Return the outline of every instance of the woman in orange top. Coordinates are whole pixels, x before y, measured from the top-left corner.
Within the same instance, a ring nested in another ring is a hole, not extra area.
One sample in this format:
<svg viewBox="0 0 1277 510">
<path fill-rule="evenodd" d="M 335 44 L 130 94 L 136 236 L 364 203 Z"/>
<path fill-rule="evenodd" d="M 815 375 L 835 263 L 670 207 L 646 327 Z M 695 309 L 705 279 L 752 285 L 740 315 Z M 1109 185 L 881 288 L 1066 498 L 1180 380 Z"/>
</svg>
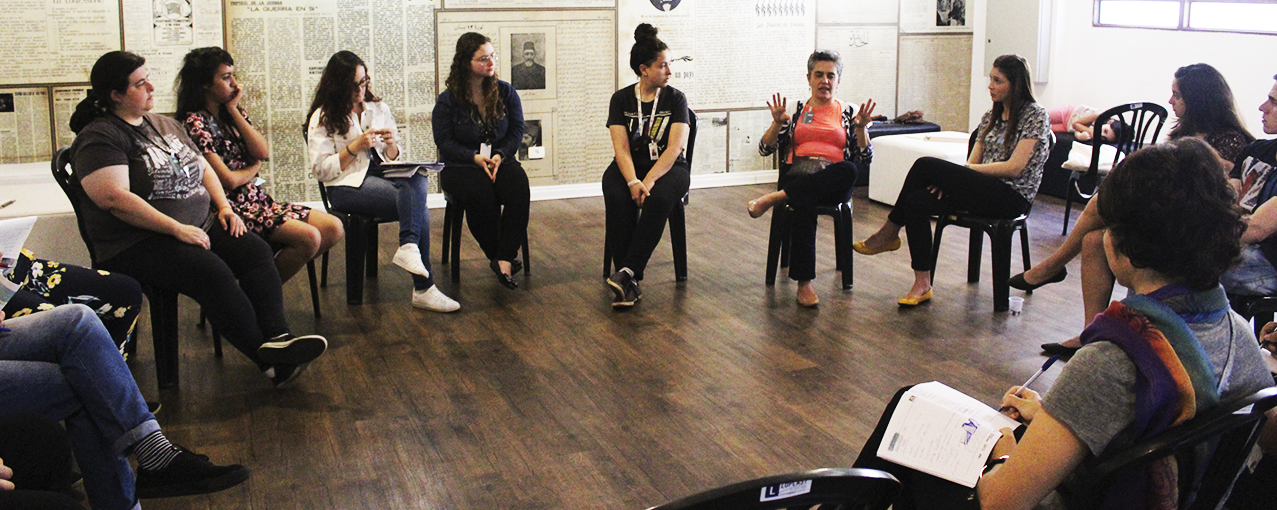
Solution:
<svg viewBox="0 0 1277 510">
<path fill-rule="evenodd" d="M 797 302 L 803 307 L 815 307 L 820 299 L 811 285 L 815 275 L 815 253 L 816 215 L 813 206 L 837 204 L 848 201 L 857 178 L 858 168 L 870 165 L 873 154 L 867 131 L 875 104 L 870 98 L 855 111 L 834 97 L 843 71 L 841 56 L 835 51 L 816 51 L 807 59 L 808 81 L 813 94 L 808 100 L 797 104 L 793 115 L 787 114 L 787 100 L 776 93 L 768 104 L 774 120 L 760 140 L 760 153 L 766 157 L 779 149 L 781 160 L 778 190 L 748 203 L 750 217 L 758 218 L 774 205 L 785 204 L 792 208 L 790 278 L 798 281 Z"/>
</svg>

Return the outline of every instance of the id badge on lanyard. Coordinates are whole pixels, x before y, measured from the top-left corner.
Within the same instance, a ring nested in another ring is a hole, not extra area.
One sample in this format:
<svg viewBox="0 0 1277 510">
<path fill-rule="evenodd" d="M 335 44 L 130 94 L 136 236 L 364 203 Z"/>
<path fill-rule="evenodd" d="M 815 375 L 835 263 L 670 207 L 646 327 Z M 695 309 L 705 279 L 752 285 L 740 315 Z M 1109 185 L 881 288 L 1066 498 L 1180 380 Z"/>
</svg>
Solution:
<svg viewBox="0 0 1277 510">
<path fill-rule="evenodd" d="M 651 161 L 655 161 L 659 159 L 660 155 L 660 151 L 657 143 L 655 139 L 651 137 L 651 130 L 655 125 L 655 119 L 661 90 L 658 89 L 654 98 L 651 112 L 648 121 L 644 124 L 641 108 L 640 84 L 635 84 L 635 90 L 637 105 L 637 111 L 642 131 L 642 138 L 648 139 L 649 156 Z"/>
</svg>

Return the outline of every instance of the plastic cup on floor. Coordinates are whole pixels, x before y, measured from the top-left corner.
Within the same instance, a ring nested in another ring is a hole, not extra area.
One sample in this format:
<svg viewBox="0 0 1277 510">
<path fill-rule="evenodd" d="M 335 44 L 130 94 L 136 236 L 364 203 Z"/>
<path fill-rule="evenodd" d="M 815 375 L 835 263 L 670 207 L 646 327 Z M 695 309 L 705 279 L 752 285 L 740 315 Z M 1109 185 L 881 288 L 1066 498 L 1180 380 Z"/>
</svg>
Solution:
<svg viewBox="0 0 1277 510">
<path fill-rule="evenodd" d="M 1024 298 L 1017 296 L 1009 297 L 1009 310 L 1012 315 L 1020 315 L 1022 311 L 1024 303 Z"/>
</svg>

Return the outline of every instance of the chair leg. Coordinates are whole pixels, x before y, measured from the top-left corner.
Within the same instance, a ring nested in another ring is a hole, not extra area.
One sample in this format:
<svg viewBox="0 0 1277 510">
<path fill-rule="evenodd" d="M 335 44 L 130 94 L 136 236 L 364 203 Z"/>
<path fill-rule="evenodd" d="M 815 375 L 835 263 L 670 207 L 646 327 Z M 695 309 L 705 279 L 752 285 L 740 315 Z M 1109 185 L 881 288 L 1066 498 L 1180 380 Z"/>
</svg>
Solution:
<svg viewBox="0 0 1277 510">
<path fill-rule="evenodd" d="M 852 245 L 854 241 L 852 210 L 848 204 L 841 204 L 838 208 L 838 214 L 835 218 L 836 239 L 835 254 L 837 261 L 837 265 L 842 277 L 842 288 L 847 291 L 853 287 L 854 271 L 854 262 Z"/>
<path fill-rule="evenodd" d="M 995 226 L 991 234 L 992 276 L 994 307 L 995 312 L 1007 311 L 1009 307 L 1009 284 L 1012 242 L 1013 229 L 1006 221 Z"/>
<path fill-rule="evenodd" d="M 973 228 L 969 230 L 970 243 L 969 241 L 968 274 L 968 283 L 978 283 L 980 279 L 980 269 L 982 257 L 983 243 L 983 237 L 985 233 L 978 229 Z"/>
<path fill-rule="evenodd" d="M 1061 236 L 1067 235 L 1068 232 L 1069 222 L 1071 211 L 1073 191 L 1076 182 L 1075 178 L 1071 176 L 1066 187 L 1065 198 L 1066 204 Z"/>
<path fill-rule="evenodd" d="M 451 273 L 451 279 L 453 283 L 459 283 L 460 279 L 460 252 L 461 232 L 464 220 L 465 212 L 463 207 L 458 206 L 453 216 L 451 231 L 451 239 L 450 243 L 452 264 L 450 269 Z"/>
<path fill-rule="evenodd" d="M 682 203 L 676 204 L 669 218 L 669 224 L 675 269 L 676 281 L 683 282 L 687 280 L 687 266 L 685 212 L 685 207 Z"/>
<path fill-rule="evenodd" d="M 321 317 L 321 313 L 320 309 L 316 270 L 314 259 L 307 262 L 308 279 L 312 303 L 312 307 L 314 315 L 317 318 Z"/>
<path fill-rule="evenodd" d="M 445 207 L 444 218 L 444 224 L 442 236 L 441 255 L 441 265 L 449 265 L 449 250 L 451 238 L 451 231 L 453 220 L 453 210 L 454 206 L 451 202 L 447 202 Z"/>
<path fill-rule="evenodd" d="M 178 293 L 169 290 L 152 288 L 150 295 L 153 345 L 156 367 L 156 374 L 158 385 L 161 389 L 177 388 L 179 380 L 178 327 L 177 321 L 178 307 Z"/>
<path fill-rule="evenodd" d="M 525 276 L 530 275 L 531 271 L 529 251 L 529 241 L 525 232 L 525 240 L 522 247 L 522 257 L 524 266 L 523 269 Z"/>
<path fill-rule="evenodd" d="M 781 256 L 782 244 L 786 244 L 789 236 L 788 219 L 784 207 L 774 207 L 771 219 L 768 246 L 768 254 L 765 281 L 767 285 L 774 285 Z"/>
<path fill-rule="evenodd" d="M 1021 243 L 1023 270 L 1027 271 L 1032 268 L 1028 236 L 1027 224 L 1021 224 L 1018 229 Z"/>
<path fill-rule="evenodd" d="M 221 337 L 217 329 L 216 325 L 212 325 L 207 320 L 206 312 L 202 306 L 200 308 L 200 317 L 197 325 L 202 328 L 208 323 L 210 324 L 210 331 L 213 343 L 215 356 L 219 358 L 223 357 Z"/>
<path fill-rule="evenodd" d="M 365 273 L 368 278 L 376 278 L 378 271 L 379 247 L 379 223 L 370 219 L 365 223 L 366 239 L 364 256 L 365 266 Z"/>
<path fill-rule="evenodd" d="M 367 236 L 363 230 L 366 226 L 363 218 L 352 215 L 349 220 L 349 227 L 346 238 L 346 271 L 347 303 L 351 305 L 362 304 L 364 277 L 365 255 Z"/>
<path fill-rule="evenodd" d="M 610 244 L 610 239 L 608 238 L 608 234 L 605 233 L 605 238 L 603 258 L 603 276 L 605 279 L 611 277 L 612 255 L 609 248 Z"/>
<path fill-rule="evenodd" d="M 326 250 L 322 256 L 322 264 L 320 286 L 322 288 L 326 288 L 328 281 L 328 274 L 329 254 Z"/>
<path fill-rule="evenodd" d="M 941 243 L 944 228 L 949 224 L 946 217 L 943 216 L 937 220 L 935 227 L 935 232 L 933 237 L 932 258 L 931 257 L 932 263 L 930 274 L 932 284 L 934 285 L 936 274 L 936 269 Z"/>
</svg>

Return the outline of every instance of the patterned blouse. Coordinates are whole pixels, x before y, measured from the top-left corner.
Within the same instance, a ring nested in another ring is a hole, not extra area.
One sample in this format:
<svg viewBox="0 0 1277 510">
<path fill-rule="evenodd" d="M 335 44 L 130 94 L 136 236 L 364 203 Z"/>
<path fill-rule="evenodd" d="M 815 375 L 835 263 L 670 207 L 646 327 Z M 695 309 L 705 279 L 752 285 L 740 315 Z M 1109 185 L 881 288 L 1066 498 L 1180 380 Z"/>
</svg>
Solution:
<svg viewBox="0 0 1277 510">
<path fill-rule="evenodd" d="M 1003 143 L 1006 135 L 1007 122 L 1001 119 L 992 122 L 992 128 L 981 138 L 983 149 L 981 163 L 995 163 L 1009 160 L 1020 140 L 1036 139 L 1040 142 L 1035 145 L 1032 156 L 1017 178 L 1001 178 L 1031 203 L 1036 196 L 1041 180 L 1045 163 L 1049 154 L 1052 134 L 1047 109 L 1036 103 L 1028 103 L 1022 106 L 1019 116 L 1019 121 L 1014 138 L 1018 142 L 1011 144 L 1009 151 Z M 992 110 L 984 114 L 976 132 L 981 133 L 990 125 Z"/>
</svg>

